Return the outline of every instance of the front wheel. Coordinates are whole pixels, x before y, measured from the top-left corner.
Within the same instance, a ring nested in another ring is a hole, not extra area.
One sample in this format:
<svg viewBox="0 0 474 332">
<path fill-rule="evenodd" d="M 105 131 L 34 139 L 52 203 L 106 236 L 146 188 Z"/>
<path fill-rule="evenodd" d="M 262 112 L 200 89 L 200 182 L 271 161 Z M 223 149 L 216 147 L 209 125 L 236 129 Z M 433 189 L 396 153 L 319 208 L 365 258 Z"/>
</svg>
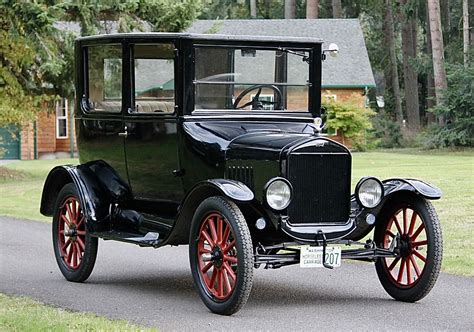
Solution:
<svg viewBox="0 0 474 332">
<path fill-rule="evenodd" d="M 397 300 L 408 302 L 414 302 L 420 300 L 428 294 L 436 282 L 441 267 L 442 257 L 442 236 L 440 223 L 434 207 L 430 202 L 418 197 L 407 196 L 407 197 L 397 199 L 384 208 L 375 230 L 374 238 L 378 246 L 385 249 L 396 248 L 400 254 L 394 258 L 379 258 L 376 263 L 376 270 L 380 281 L 387 293 Z"/>
<path fill-rule="evenodd" d="M 61 272 L 68 281 L 81 282 L 87 279 L 90 275 L 93 269 L 97 255 L 98 239 L 90 236 L 85 224 L 85 217 L 78 198 L 77 190 L 74 184 L 70 183 L 65 185 L 59 193 L 53 218 L 52 233 L 54 251 L 57 262 Z"/>
<path fill-rule="evenodd" d="M 189 257 L 193 278 L 202 300 L 211 311 L 219 314 L 230 315 L 238 311 L 247 301 L 251 291 L 253 276 L 253 254 L 251 236 L 244 217 L 236 204 L 221 197 L 210 197 L 201 203 L 194 214 L 190 234 Z"/>
</svg>

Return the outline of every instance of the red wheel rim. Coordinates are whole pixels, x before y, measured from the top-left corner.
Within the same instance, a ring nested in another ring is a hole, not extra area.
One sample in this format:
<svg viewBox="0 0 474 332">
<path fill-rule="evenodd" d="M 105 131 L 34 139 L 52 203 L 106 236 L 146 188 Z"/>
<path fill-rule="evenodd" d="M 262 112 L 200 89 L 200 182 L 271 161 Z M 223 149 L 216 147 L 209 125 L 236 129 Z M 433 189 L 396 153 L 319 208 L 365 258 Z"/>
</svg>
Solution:
<svg viewBox="0 0 474 332">
<path fill-rule="evenodd" d="M 393 214 L 387 225 L 384 235 L 383 242 L 384 248 L 390 248 L 398 235 L 400 239 L 400 256 L 393 258 L 384 258 L 384 267 L 392 282 L 402 288 L 408 288 L 413 286 L 422 276 L 426 263 L 428 248 L 429 247 L 425 224 L 424 220 L 412 209 L 408 207 L 404 207 Z"/>
<path fill-rule="evenodd" d="M 74 270 L 78 269 L 83 259 L 85 248 L 85 237 L 86 233 L 85 229 L 84 216 L 78 200 L 74 196 L 70 196 L 65 199 L 59 210 L 58 221 L 59 225 L 58 230 L 58 243 L 60 254 L 67 267 Z"/>
<path fill-rule="evenodd" d="M 235 244 L 235 240 L 231 226 L 227 220 L 219 212 L 211 212 L 203 218 L 199 232 L 197 247 L 197 256 L 199 272 L 202 282 L 208 293 L 218 300 L 226 300 L 231 296 L 235 288 L 237 280 L 237 268 L 238 264 L 237 251 Z"/>
</svg>

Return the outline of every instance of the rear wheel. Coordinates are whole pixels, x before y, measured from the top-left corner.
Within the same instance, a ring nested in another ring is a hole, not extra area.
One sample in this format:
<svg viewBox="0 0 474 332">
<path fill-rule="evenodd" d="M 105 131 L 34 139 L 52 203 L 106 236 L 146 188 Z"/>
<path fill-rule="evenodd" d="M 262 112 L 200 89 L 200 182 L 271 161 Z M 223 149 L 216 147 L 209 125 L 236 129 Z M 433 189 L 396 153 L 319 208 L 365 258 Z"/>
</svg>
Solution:
<svg viewBox="0 0 474 332">
<path fill-rule="evenodd" d="M 375 265 L 379 279 L 385 290 L 394 298 L 401 301 L 412 302 L 418 301 L 427 295 L 436 282 L 441 267 L 442 257 L 442 234 L 439 219 L 431 203 L 422 198 L 410 196 L 392 201 L 382 214 L 375 229 L 374 239 L 379 247 L 388 249 L 395 247 L 399 249 L 399 255 L 394 258 L 379 258 Z"/>
<path fill-rule="evenodd" d="M 190 245 L 189 249 L 192 274 L 201 298 L 208 308 L 215 313 L 229 315 L 238 311 L 247 301 L 252 287 L 253 271 L 253 256 L 252 243 L 249 230 L 245 220 L 239 208 L 232 202 L 220 197 L 212 197 L 203 201 L 196 210 L 193 220 L 190 235 Z"/>
<path fill-rule="evenodd" d="M 89 235 L 85 223 L 85 217 L 79 201 L 77 191 L 74 184 L 70 183 L 63 187 L 58 196 L 53 221 L 52 233 L 54 250 L 58 265 L 62 273 L 67 280 L 77 282 L 81 282 L 87 279 L 90 275 L 93 269 L 97 255 L 98 239 Z"/>
</svg>

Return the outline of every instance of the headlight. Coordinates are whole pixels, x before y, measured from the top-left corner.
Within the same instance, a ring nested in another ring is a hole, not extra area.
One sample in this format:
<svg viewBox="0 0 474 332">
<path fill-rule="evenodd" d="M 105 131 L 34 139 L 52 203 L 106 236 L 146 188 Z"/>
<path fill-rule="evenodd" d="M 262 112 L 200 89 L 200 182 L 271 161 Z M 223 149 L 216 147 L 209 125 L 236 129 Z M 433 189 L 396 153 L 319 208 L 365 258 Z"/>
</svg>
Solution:
<svg viewBox="0 0 474 332">
<path fill-rule="evenodd" d="M 282 178 L 274 178 L 269 181 L 265 187 L 265 196 L 267 204 L 274 210 L 282 210 L 286 208 L 289 204 L 291 200 L 292 193 L 292 189 L 290 183 L 286 179 Z"/>
<path fill-rule="evenodd" d="M 358 183 L 356 187 L 356 197 L 361 205 L 367 208 L 373 208 L 377 206 L 381 201 L 383 197 L 384 192 L 382 183 L 378 179 L 371 177 L 362 178 Z"/>
</svg>

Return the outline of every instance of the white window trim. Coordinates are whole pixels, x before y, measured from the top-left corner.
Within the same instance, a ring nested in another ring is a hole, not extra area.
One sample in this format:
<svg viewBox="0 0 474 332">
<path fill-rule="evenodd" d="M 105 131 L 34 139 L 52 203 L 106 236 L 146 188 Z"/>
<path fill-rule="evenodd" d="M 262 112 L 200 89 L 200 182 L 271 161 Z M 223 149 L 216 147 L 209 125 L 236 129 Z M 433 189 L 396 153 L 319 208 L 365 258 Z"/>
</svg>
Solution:
<svg viewBox="0 0 474 332">
<path fill-rule="evenodd" d="M 61 101 L 56 101 L 56 139 L 67 139 L 69 136 L 69 130 L 68 115 L 69 111 L 68 104 L 68 99 L 63 97 Z M 66 126 L 66 135 L 64 136 L 60 136 L 59 131 L 59 120 L 65 120 Z M 65 116 L 59 115 L 59 109 L 64 105 L 65 110 L 64 115 Z"/>
<path fill-rule="evenodd" d="M 337 102 L 337 95 L 335 94 L 323 94 L 322 97 L 326 99 L 324 100 L 328 102 L 332 101 Z"/>
</svg>

